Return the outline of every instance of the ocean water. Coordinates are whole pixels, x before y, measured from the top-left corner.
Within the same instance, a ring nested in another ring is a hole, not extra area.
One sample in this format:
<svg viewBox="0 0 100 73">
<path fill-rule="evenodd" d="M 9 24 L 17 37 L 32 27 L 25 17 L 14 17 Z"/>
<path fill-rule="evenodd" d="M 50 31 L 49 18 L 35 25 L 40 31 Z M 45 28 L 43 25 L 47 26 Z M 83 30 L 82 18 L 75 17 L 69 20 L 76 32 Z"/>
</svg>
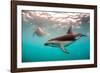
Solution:
<svg viewBox="0 0 100 73">
<path fill-rule="evenodd" d="M 50 23 L 46 23 L 48 24 L 48 28 L 46 25 L 47 31 L 52 35 L 48 36 L 44 35 L 45 36 L 39 36 L 35 34 L 34 35 L 34 30 L 32 30 L 36 28 L 37 27 L 26 22 L 22 22 L 22 62 L 40 62 L 55 61 L 74 60 L 85 60 L 90 59 L 90 38 L 88 37 L 81 37 L 81 38 L 70 45 L 65 47 L 67 51 L 71 53 L 69 54 L 64 53 L 61 49 L 57 47 L 45 46 L 44 44 L 51 38 L 61 35 L 66 34 L 67 30 L 66 28 L 66 30 L 62 29 L 60 30 L 56 29 L 52 29 L 51 25 L 50 27 L 49 24 Z M 89 24 L 83 23 L 83 25 L 81 25 L 81 29 L 78 30 L 74 29 L 73 30 L 73 31 L 78 32 L 80 32 L 84 34 L 89 30 Z"/>
</svg>

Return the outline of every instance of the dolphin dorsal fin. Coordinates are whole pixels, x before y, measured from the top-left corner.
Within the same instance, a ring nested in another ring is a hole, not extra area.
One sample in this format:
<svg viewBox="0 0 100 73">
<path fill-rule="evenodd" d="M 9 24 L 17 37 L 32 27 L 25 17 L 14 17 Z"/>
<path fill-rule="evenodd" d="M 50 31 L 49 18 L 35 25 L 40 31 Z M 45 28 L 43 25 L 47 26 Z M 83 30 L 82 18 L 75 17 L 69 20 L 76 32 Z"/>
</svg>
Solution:
<svg viewBox="0 0 100 73">
<path fill-rule="evenodd" d="M 68 30 L 67 34 L 72 34 L 73 33 L 72 30 L 72 26 L 70 26 Z"/>
</svg>

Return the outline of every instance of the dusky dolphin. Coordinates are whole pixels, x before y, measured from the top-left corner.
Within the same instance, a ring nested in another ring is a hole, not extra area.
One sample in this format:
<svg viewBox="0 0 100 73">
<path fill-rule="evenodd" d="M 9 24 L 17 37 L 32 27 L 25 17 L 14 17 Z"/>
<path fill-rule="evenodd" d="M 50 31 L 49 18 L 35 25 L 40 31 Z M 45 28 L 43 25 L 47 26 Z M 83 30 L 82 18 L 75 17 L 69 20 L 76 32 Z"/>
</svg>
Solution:
<svg viewBox="0 0 100 73">
<path fill-rule="evenodd" d="M 61 36 L 54 38 L 51 39 L 47 41 L 44 45 L 46 46 L 50 46 L 54 47 L 52 46 L 58 47 L 65 53 L 69 54 L 69 52 L 67 50 L 66 51 L 64 47 L 67 42 L 67 46 L 74 42 L 75 41 L 79 39 L 81 38 L 79 37 L 85 36 L 86 36 L 86 35 L 79 33 L 73 33 L 72 31 L 72 27 L 73 26 L 69 27 L 68 32 L 67 31 L 66 35 Z"/>
</svg>

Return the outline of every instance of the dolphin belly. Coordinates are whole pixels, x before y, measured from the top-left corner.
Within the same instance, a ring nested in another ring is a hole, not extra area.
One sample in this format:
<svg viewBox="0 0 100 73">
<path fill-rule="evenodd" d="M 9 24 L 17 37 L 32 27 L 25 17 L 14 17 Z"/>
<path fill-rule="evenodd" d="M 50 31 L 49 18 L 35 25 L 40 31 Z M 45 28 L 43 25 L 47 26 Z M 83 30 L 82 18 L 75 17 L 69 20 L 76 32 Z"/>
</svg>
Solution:
<svg viewBox="0 0 100 73">
<path fill-rule="evenodd" d="M 60 48 L 63 52 L 69 54 L 69 52 L 67 51 L 68 50 L 64 48 L 65 44 L 69 44 L 73 41 L 49 41 L 43 45 L 47 46 L 56 47 Z"/>
<path fill-rule="evenodd" d="M 45 45 L 54 44 L 68 44 L 72 42 L 73 41 L 47 41 L 49 42 L 45 43 Z"/>
</svg>

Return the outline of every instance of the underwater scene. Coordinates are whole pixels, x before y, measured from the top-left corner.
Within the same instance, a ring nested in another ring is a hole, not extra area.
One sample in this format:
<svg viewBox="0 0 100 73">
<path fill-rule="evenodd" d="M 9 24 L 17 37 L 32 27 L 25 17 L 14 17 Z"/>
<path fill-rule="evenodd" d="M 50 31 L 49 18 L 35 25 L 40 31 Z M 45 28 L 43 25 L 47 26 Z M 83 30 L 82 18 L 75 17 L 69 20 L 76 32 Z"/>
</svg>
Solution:
<svg viewBox="0 0 100 73">
<path fill-rule="evenodd" d="M 44 11 L 26 10 L 22 10 L 22 29 L 22 62 L 40 62 L 57 61 L 62 61 L 79 60 L 85 60 L 90 59 L 90 15 L 89 13 L 71 12 L 66 12 L 54 11 L 56 12 L 50 11 Z"/>
</svg>

